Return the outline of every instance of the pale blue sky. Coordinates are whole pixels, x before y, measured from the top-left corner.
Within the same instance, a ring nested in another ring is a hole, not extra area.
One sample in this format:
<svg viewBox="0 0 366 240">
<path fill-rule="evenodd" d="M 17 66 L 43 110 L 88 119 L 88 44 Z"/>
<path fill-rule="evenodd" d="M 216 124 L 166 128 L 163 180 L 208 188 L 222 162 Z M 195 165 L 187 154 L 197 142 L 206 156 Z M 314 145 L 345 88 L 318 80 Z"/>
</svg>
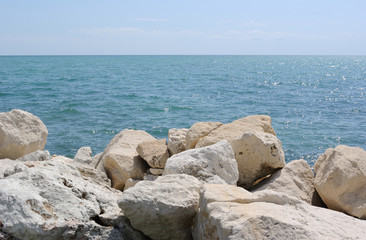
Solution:
<svg viewBox="0 0 366 240">
<path fill-rule="evenodd" d="M 194 1 L 142 0 L 127 1 L 107 0 L 66 0 L 62 1 L 40 0 L 0 0 L 0 55 L 90 55 L 179 54 L 285 54 L 366 55 L 366 0 L 309 0 L 305 1 L 287 0 L 227 0 L 223 1 L 211 0 Z"/>
</svg>

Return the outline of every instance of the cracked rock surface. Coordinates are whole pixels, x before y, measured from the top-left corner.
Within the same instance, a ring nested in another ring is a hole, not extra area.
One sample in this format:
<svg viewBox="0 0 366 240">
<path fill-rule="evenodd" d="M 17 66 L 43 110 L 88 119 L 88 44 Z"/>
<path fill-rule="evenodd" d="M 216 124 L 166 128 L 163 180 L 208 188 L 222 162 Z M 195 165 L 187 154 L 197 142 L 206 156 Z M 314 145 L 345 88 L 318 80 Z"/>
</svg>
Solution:
<svg viewBox="0 0 366 240">
<path fill-rule="evenodd" d="M 121 213 L 116 201 L 122 193 L 105 185 L 100 185 L 95 181 L 91 181 L 89 176 L 85 176 L 78 168 L 64 162 L 53 160 L 38 162 L 25 162 L 23 168 L 19 171 L 0 179 L 0 220 L 2 224 L 1 231 L 12 237 L 22 239 L 145 239 L 143 235 L 131 228 L 128 221 Z"/>
</svg>

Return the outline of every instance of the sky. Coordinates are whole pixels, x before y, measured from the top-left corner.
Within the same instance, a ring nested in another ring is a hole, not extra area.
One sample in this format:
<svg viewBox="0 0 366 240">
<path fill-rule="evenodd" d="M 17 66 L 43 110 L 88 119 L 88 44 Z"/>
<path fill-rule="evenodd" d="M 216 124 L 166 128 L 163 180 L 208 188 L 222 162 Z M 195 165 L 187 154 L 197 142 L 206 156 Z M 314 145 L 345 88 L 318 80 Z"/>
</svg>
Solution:
<svg viewBox="0 0 366 240">
<path fill-rule="evenodd" d="M 187 0 L 183 1 L 171 0 L 136 0 L 130 1 L 118 0 L 65 0 L 61 1 L 39 0 L 0 0 L 0 55 L 223 55 L 366 55 L 366 0 L 227 0 Z"/>
</svg>

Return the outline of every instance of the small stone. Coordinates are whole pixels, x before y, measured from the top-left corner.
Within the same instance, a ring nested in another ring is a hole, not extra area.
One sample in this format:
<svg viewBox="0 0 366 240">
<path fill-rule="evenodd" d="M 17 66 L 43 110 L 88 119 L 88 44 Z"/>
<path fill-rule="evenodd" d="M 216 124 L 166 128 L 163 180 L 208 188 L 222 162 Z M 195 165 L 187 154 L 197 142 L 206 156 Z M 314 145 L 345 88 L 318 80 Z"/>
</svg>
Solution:
<svg viewBox="0 0 366 240">
<path fill-rule="evenodd" d="M 187 131 L 188 133 L 188 129 L 183 128 L 181 129 L 171 128 L 173 129 L 169 129 L 168 134 L 168 148 L 171 156 L 172 155 L 182 152 L 186 150 L 185 148 L 186 142 L 185 142 Z"/>
<path fill-rule="evenodd" d="M 138 145 L 136 149 L 136 150 L 141 157 L 148 163 L 150 167 L 155 168 L 164 168 L 167 160 L 169 156 L 168 148 L 166 144 L 166 139 L 162 139 L 160 140 L 156 140 L 143 142 L 139 144 Z"/>
</svg>

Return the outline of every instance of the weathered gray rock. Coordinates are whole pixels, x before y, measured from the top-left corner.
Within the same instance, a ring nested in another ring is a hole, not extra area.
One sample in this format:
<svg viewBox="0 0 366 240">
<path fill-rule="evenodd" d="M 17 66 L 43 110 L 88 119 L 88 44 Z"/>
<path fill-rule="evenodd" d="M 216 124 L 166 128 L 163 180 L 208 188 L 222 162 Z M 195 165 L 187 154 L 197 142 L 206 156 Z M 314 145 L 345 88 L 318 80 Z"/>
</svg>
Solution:
<svg viewBox="0 0 366 240">
<path fill-rule="evenodd" d="M 198 206 L 200 188 L 202 184 L 195 178 L 188 175 L 181 174 L 177 175 L 169 175 L 161 177 L 154 181 L 142 181 L 136 184 L 135 186 L 124 191 L 118 203 L 124 214 L 130 220 L 133 227 L 141 231 L 146 235 L 153 239 L 191 239 L 191 228 Z"/>
<path fill-rule="evenodd" d="M 256 193 L 251 193 L 242 188 L 237 187 L 230 185 L 216 185 L 206 184 L 200 198 L 200 210 L 195 221 L 193 232 L 194 239 L 204 240 L 217 239 L 223 240 L 228 239 L 314 239 L 363 239 L 366 234 L 366 221 L 360 220 L 332 210 L 312 206 L 293 197 L 288 196 L 268 190 Z"/>
<path fill-rule="evenodd" d="M 186 140 L 185 138 L 186 144 L 185 150 L 196 148 L 195 147 L 200 138 L 204 137 L 217 128 L 223 124 L 220 122 L 198 122 L 194 124 L 193 124 L 186 134 Z"/>
<path fill-rule="evenodd" d="M 245 132 L 241 137 L 231 141 L 231 145 L 234 151 L 238 166 L 239 172 L 239 179 L 238 184 L 248 190 L 256 180 L 261 178 L 276 171 L 276 170 L 285 166 L 285 157 L 280 140 L 275 136 L 271 134 L 258 132 Z"/>
<path fill-rule="evenodd" d="M 193 149 L 182 152 L 172 156 L 167 161 L 163 175 L 176 174 L 187 174 L 195 177 L 205 182 L 214 183 L 224 183 L 236 185 L 239 176 L 237 163 L 234 157 L 233 149 L 227 141 L 223 140 L 213 145 L 197 149 Z"/>
<path fill-rule="evenodd" d="M 41 161 L 50 160 L 51 158 L 50 154 L 47 150 L 41 151 L 42 150 L 37 150 L 37 151 L 27 154 L 17 159 L 19 161 L 23 161 L 21 162 L 28 161 Z"/>
<path fill-rule="evenodd" d="M 92 150 L 91 147 L 87 146 L 88 147 L 83 147 L 78 150 L 74 157 L 74 161 L 77 162 L 79 162 L 85 164 L 92 164 L 93 160 L 91 154 L 92 154 Z"/>
<path fill-rule="evenodd" d="M 32 165 L 21 171 L 0 180 L 0 217 L 3 225 L 1 231 L 14 237 L 21 239 L 128 239 L 134 239 L 134 232 L 123 232 L 123 225 L 127 228 L 129 228 L 124 221 L 117 204 L 117 200 L 122 193 L 107 186 L 101 186 L 91 181 L 88 177 L 84 177 L 76 168 L 60 161 L 48 160 L 49 161 L 25 162 Z M 143 237 L 140 233 L 136 233 L 136 238 Z M 126 236 L 131 233 L 131 236 Z"/>
<path fill-rule="evenodd" d="M 148 163 L 150 167 L 155 168 L 164 168 L 167 160 L 169 156 L 168 148 L 166 143 L 166 139 L 162 139 L 160 140 L 156 140 L 139 143 L 136 149 L 136 150 L 141 157 Z"/>
<path fill-rule="evenodd" d="M 149 134 L 144 131 L 138 130 L 131 130 L 125 129 L 115 136 L 111 141 L 104 151 L 100 159 L 106 171 L 108 176 L 112 182 L 112 187 L 123 191 L 126 180 L 130 178 L 135 179 L 143 179 L 144 174 L 147 170 L 146 162 L 140 157 L 136 150 L 137 146 L 142 142 L 155 140 L 155 138 Z"/>
<path fill-rule="evenodd" d="M 216 129 L 210 132 L 207 136 L 200 138 L 195 147 L 198 148 L 211 145 L 225 139 L 230 143 L 233 140 L 242 136 L 244 132 L 262 132 L 271 134 L 276 136 L 275 132 L 271 125 L 271 117 L 264 115 L 253 115 L 243 118 L 239 119 L 230 123 L 221 125 Z"/>
<path fill-rule="evenodd" d="M 315 181 L 315 187 L 320 196 L 327 206 L 328 208 L 346 213 L 359 218 L 366 219 L 366 151 L 357 147 L 351 147 L 343 145 L 340 145 L 333 149 L 329 148 L 316 162 L 314 168 L 316 174 Z"/>
<path fill-rule="evenodd" d="M 186 150 L 185 148 L 186 142 L 185 142 L 187 131 L 189 130 L 184 128 L 180 129 L 172 128 L 174 129 L 169 129 L 168 134 L 168 149 L 170 153 L 170 155 L 173 155 L 182 152 Z"/>
<path fill-rule="evenodd" d="M 302 159 L 303 160 L 294 160 L 287 164 L 284 168 L 279 170 L 274 173 L 267 179 L 260 183 L 250 191 L 255 192 L 266 190 L 272 190 L 276 192 L 283 193 L 300 199 L 312 205 L 313 201 L 315 192 L 314 183 L 314 174 L 310 167 L 306 161 Z"/>
<path fill-rule="evenodd" d="M 28 167 L 23 163 L 22 162 L 10 159 L 0 159 L 0 179 L 7 177 L 14 174 L 22 171 Z M 1 217 L 0 219 L 1 221 Z"/>
<path fill-rule="evenodd" d="M 20 110 L 16 109 L 9 112 L 0 113 L 0 159 L 7 158 L 16 159 L 25 155 L 32 152 L 39 150 L 43 150 L 46 143 L 48 132 L 46 127 L 40 119 L 30 113 Z"/>
</svg>

